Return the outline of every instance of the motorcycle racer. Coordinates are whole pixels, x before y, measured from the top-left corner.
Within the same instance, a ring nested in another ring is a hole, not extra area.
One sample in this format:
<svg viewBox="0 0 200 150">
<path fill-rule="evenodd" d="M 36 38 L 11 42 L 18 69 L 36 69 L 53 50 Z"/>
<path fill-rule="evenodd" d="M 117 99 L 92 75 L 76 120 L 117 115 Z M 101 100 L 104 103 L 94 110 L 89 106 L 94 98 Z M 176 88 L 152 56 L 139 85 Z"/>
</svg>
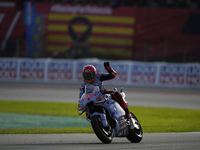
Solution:
<svg viewBox="0 0 200 150">
<path fill-rule="evenodd" d="M 108 62 L 104 62 L 104 67 L 106 71 L 107 69 L 108 74 L 97 73 L 96 68 L 92 65 L 88 65 L 84 66 L 82 73 L 83 79 L 84 77 L 84 82 L 81 84 L 80 89 L 79 100 L 83 94 L 85 90 L 85 86 L 87 83 L 92 84 L 99 87 L 101 91 L 107 91 L 104 85 L 103 81 L 112 79 L 116 77 L 117 73 L 110 67 L 110 63 Z M 130 119 L 131 117 L 130 111 L 129 111 L 127 102 L 123 99 L 121 94 L 117 91 L 111 94 L 113 100 L 117 101 L 119 104 L 124 110 L 126 114 L 125 117 L 126 119 Z"/>
</svg>

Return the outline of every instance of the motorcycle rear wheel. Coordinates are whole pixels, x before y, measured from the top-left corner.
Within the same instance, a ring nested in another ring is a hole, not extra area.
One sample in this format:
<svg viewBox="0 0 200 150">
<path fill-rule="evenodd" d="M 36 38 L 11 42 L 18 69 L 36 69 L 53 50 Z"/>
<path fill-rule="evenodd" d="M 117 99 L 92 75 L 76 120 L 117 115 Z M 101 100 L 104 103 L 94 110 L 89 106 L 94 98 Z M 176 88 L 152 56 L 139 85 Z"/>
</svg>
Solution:
<svg viewBox="0 0 200 150">
<path fill-rule="evenodd" d="M 126 138 L 131 142 L 134 143 L 139 143 L 141 141 L 143 137 L 143 133 L 142 128 L 138 120 L 135 115 L 131 112 L 131 114 L 132 118 L 136 120 L 137 122 L 138 127 L 139 125 L 139 129 L 136 128 L 132 129 L 129 128 L 129 133 Z"/>
<path fill-rule="evenodd" d="M 110 127 L 105 128 L 102 124 L 102 122 L 100 116 L 93 116 L 92 118 L 91 116 L 91 121 L 92 127 L 96 135 L 99 139 L 100 140 L 104 143 L 107 144 L 111 143 L 113 138 L 113 129 Z"/>
</svg>

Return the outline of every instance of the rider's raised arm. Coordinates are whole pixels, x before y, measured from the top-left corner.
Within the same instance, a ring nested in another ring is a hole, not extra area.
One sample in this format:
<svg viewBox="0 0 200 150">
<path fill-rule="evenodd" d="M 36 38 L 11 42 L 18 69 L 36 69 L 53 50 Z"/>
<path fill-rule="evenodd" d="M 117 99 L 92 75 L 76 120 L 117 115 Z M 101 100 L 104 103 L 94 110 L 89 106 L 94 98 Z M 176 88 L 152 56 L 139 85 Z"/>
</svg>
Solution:
<svg viewBox="0 0 200 150">
<path fill-rule="evenodd" d="M 110 66 L 109 62 L 104 62 L 104 66 L 107 71 L 109 74 L 101 74 L 100 79 L 101 81 L 108 80 L 115 78 L 117 74 Z"/>
</svg>

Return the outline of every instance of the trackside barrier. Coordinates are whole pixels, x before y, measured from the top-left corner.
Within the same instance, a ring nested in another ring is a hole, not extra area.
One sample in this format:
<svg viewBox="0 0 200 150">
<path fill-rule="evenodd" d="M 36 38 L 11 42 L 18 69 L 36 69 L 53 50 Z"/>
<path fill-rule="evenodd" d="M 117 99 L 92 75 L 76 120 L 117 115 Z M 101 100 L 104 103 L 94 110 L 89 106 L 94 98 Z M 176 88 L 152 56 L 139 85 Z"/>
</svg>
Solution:
<svg viewBox="0 0 200 150">
<path fill-rule="evenodd" d="M 112 80 L 106 81 L 105 80 L 106 84 L 130 85 L 135 86 L 152 86 L 180 88 L 200 88 L 200 64 L 190 63 L 191 64 L 169 63 L 163 63 L 159 62 L 151 63 L 142 62 L 126 61 L 110 61 L 111 66 L 118 74 L 116 78 Z M 80 59 L 76 60 L 66 59 L 67 60 L 61 59 L 26 59 L 4 58 L 0 58 L 0 81 L 38 82 L 63 83 L 80 83 L 83 81 L 82 74 L 82 70 L 85 65 L 90 64 L 94 65 L 98 72 L 105 73 L 106 72 L 103 66 L 103 60 L 93 59 Z"/>
</svg>

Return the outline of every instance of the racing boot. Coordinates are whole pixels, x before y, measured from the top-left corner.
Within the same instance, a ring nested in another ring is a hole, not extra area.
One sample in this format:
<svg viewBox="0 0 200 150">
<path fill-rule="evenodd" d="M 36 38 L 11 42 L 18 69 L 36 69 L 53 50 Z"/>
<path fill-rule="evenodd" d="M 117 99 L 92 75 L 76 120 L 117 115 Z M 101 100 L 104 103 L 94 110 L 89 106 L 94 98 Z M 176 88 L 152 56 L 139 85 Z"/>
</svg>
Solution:
<svg viewBox="0 0 200 150">
<path fill-rule="evenodd" d="M 130 127 L 130 129 L 134 129 L 134 126 L 131 114 L 128 108 L 128 105 L 126 101 L 125 101 L 120 93 L 116 91 L 116 92 L 113 93 L 112 98 L 118 102 L 125 112 L 126 113 L 125 118 L 126 118 L 128 123 Z"/>
<path fill-rule="evenodd" d="M 113 99 L 118 102 L 125 112 L 126 113 L 125 118 L 127 119 L 131 118 L 131 114 L 128 108 L 128 105 L 126 101 L 125 101 L 120 93 L 116 91 L 116 93 L 115 91 L 112 95 L 112 99 Z"/>
<path fill-rule="evenodd" d="M 131 114 L 128 108 L 128 104 L 126 108 L 123 108 L 126 113 L 125 119 L 126 118 L 128 123 L 130 127 L 130 129 L 132 129 L 133 131 L 134 127 L 134 126 Z"/>
</svg>

